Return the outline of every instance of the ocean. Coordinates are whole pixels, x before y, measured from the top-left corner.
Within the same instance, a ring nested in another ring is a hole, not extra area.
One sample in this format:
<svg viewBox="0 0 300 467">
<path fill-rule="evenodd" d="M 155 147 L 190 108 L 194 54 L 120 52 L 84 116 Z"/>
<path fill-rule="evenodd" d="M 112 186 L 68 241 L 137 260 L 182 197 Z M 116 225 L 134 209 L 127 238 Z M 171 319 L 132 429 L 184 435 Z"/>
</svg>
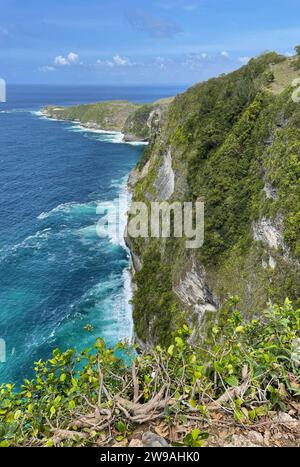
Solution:
<svg viewBox="0 0 300 467">
<path fill-rule="evenodd" d="M 47 120 L 39 112 L 44 105 L 72 105 L 111 99 L 127 99 L 136 103 L 148 102 L 179 93 L 182 89 L 170 87 L 45 86 L 12 86 L 7 88 L 7 103 L 0 103 L 0 342 L 6 346 L 6 361 L 0 364 L 0 383 L 17 383 L 33 376 L 33 362 L 49 358 L 55 348 L 67 349 L 71 347 L 80 350 L 92 344 L 96 336 L 104 337 L 110 347 L 118 341 L 131 338 L 133 329 L 130 304 L 131 292 L 129 266 L 130 259 L 121 234 L 118 239 L 109 234 L 101 238 L 97 235 L 96 226 L 101 216 L 96 212 L 97 206 L 114 202 L 120 196 L 127 201 L 126 181 L 129 173 L 141 155 L 144 146 L 123 144 L 119 134 L 90 132 L 72 123 Z M 127 207 L 124 202 L 120 214 L 124 225 Z M 94 329 L 92 335 L 83 329 L 89 323 Z"/>
</svg>

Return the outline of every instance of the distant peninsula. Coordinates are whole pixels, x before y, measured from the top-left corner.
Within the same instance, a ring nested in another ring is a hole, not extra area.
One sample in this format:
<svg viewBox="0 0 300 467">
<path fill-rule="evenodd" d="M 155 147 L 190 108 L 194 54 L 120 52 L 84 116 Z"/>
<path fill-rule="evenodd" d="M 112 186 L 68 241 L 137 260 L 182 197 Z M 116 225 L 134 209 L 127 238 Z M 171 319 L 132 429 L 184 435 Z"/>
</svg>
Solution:
<svg viewBox="0 0 300 467">
<path fill-rule="evenodd" d="M 146 142 L 150 140 L 153 127 L 155 127 L 155 121 L 160 121 L 163 115 L 174 98 L 171 97 L 158 100 L 152 103 L 142 104 L 137 104 L 124 100 L 119 100 L 107 101 L 90 104 L 85 104 L 67 107 L 57 106 L 48 106 L 43 108 L 42 112 L 46 117 L 55 119 L 75 122 L 89 129 L 108 131 L 114 131 L 123 133 L 125 142 Z"/>
</svg>

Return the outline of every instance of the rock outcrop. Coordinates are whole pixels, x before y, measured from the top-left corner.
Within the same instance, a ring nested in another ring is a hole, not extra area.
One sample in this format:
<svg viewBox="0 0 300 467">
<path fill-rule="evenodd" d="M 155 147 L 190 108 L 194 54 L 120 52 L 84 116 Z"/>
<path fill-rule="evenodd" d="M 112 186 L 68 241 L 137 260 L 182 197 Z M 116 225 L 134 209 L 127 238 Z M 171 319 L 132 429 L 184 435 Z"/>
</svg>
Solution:
<svg viewBox="0 0 300 467">
<path fill-rule="evenodd" d="M 276 85 L 267 79 L 271 68 L 277 81 L 282 79 L 282 69 L 290 67 L 290 60 L 271 52 L 251 61 L 248 65 L 232 73 L 194 86 L 168 104 L 152 109 L 144 120 L 149 130 L 149 145 L 129 179 L 134 200 L 149 203 L 154 201 L 170 203 L 203 200 L 205 204 L 205 238 L 203 247 L 192 252 L 185 251 L 185 238 L 140 238 L 129 242 L 135 266 L 134 318 L 137 336 L 144 341 L 167 343 L 171 332 L 183 319 L 196 328 L 198 336 L 206 322 L 205 316 L 218 317 L 217 309 L 231 296 L 240 296 L 240 307 L 247 318 L 264 308 L 268 301 L 281 303 L 287 297 L 299 303 L 300 270 L 299 266 L 300 248 L 299 228 L 300 216 L 300 188 L 298 164 L 300 149 L 300 108 L 291 100 L 291 89 L 286 84 L 278 94 Z"/>
<path fill-rule="evenodd" d="M 159 201 L 163 201 L 167 200 L 171 197 L 174 192 L 175 182 L 175 175 L 172 166 L 172 162 L 171 149 L 168 149 L 166 153 L 163 154 L 161 164 L 158 170 L 157 177 L 155 181 L 155 186 L 157 194 L 157 198 Z"/>
<path fill-rule="evenodd" d="M 126 101 L 108 101 L 91 104 L 86 104 L 68 107 L 50 106 L 45 107 L 42 111 L 45 116 L 53 119 L 73 121 L 89 129 L 95 130 L 114 131 L 123 133 L 125 142 L 147 142 L 151 137 L 153 129 L 158 127 L 161 116 L 165 112 L 172 100 L 172 98 L 160 100 L 150 104 L 136 104 Z"/>
</svg>

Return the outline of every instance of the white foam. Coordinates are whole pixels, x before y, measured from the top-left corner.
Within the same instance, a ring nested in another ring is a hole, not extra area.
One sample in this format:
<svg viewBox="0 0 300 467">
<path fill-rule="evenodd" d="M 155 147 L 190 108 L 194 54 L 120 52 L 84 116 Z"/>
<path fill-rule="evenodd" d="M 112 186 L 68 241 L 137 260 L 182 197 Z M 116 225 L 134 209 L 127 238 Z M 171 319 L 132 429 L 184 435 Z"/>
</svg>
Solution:
<svg viewBox="0 0 300 467">
<path fill-rule="evenodd" d="M 125 143 L 133 146 L 145 146 L 149 145 L 149 142 L 143 141 L 133 141 L 131 142 L 127 142 Z"/>
<path fill-rule="evenodd" d="M 51 210 L 47 212 L 43 212 L 36 218 L 40 220 L 46 219 L 49 217 L 58 213 L 69 214 L 71 214 L 69 213 L 81 215 L 83 213 L 87 213 L 88 211 L 95 212 L 96 203 L 93 201 L 94 202 L 84 203 L 78 203 L 74 202 L 64 203 L 59 205 Z"/>
<path fill-rule="evenodd" d="M 130 269 L 126 268 L 123 272 L 123 277 L 122 275 L 123 282 L 125 313 L 125 322 L 123 325 L 122 329 L 124 329 L 124 335 L 127 328 L 126 335 L 120 336 L 121 339 L 127 339 L 131 344 L 134 336 L 134 327 L 132 315 L 133 310 L 132 309 L 131 301 L 133 297 L 132 280 Z"/>
<path fill-rule="evenodd" d="M 52 229 L 49 228 L 39 231 L 32 235 L 30 235 L 20 242 L 16 244 L 9 247 L 6 247 L 0 251 L 0 260 L 3 260 L 11 254 L 16 253 L 20 249 L 30 248 L 34 250 L 39 250 L 42 246 L 43 242 L 48 240 L 51 230 Z"/>
<path fill-rule="evenodd" d="M 73 122 L 69 120 L 47 116 L 40 111 L 38 112 L 32 112 L 32 114 L 48 120 L 53 121 L 69 122 L 72 124 L 66 128 L 69 131 L 77 133 L 89 133 L 99 135 L 99 138 L 95 138 L 101 142 L 113 143 L 118 144 L 127 144 L 133 146 L 145 146 L 150 143 L 143 141 L 125 141 L 124 138 L 125 135 L 122 132 L 110 130 L 106 130 L 94 128 L 90 128 L 83 125 L 79 123 Z"/>
<path fill-rule="evenodd" d="M 75 123 L 68 127 L 67 126 L 67 130 L 78 133 L 90 133 L 96 135 L 95 139 L 101 142 L 115 143 L 118 144 L 124 143 L 124 135 L 122 132 L 114 131 L 109 131 L 100 129 L 90 128 L 84 126 L 78 123 Z"/>
<path fill-rule="evenodd" d="M 123 269 L 122 280 L 123 285 L 121 297 L 113 303 L 117 314 L 118 328 L 118 339 L 126 339 L 132 342 L 133 334 L 133 325 L 131 301 L 133 293 L 132 289 L 130 267 Z M 109 239 L 112 244 L 119 245 L 126 250 L 129 257 L 130 253 L 125 243 L 124 236 L 128 218 L 128 212 L 131 200 L 131 196 L 127 188 L 127 176 L 120 180 L 112 180 L 111 186 L 120 189 L 119 199 L 112 200 L 117 206 L 118 213 L 116 221 L 116 235 L 110 235 Z M 123 133 L 119 132 L 88 128 L 74 122 L 71 126 L 67 127 L 68 131 L 94 134 L 97 141 L 119 144 L 128 144 L 134 146 L 147 145 L 147 142 L 125 142 Z M 72 212 L 81 212 L 91 208 L 95 209 L 95 202 L 83 204 L 72 202 L 62 204 L 48 212 L 41 213 L 37 218 L 41 220 L 46 219 L 52 215 L 58 213 L 70 214 Z M 96 230 L 96 225 L 92 225 L 76 230 L 81 237 L 84 242 L 95 241 L 95 233 L 99 233 L 99 229 Z M 103 208 L 111 206 L 111 202 L 107 201 L 102 203 L 97 204 Z M 106 284 L 99 284 L 99 288 L 112 287 L 112 281 Z M 40 112 L 34 114 L 35 116 L 49 118 Z M 55 121 L 62 119 L 51 119 Z M 89 292 L 94 294 L 95 290 Z M 104 236 L 106 232 L 102 232 Z"/>
<path fill-rule="evenodd" d="M 31 114 L 38 117 L 42 117 L 45 118 L 44 114 L 40 111 L 30 111 Z"/>
<path fill-rule="evenodd" d="M 123 177 L 120 181 L 113 180 L 110 186 L 119 188 L 119 197 L 111 201 L 106 201 L 97 203 L 97 213 L 104 215 L 104 210 L 113 210 L 109 212 L 109 229 L 103 226 L 98 224 L 97 227 L 98 236 L 104 237 L 108 236 L 111 243 L 121 246 L 126 249 L 124 238 L 125 231 L 127 224 L 128 212 L 131 200 L 131 196 L 127 187 L 127 177 Z"/>
<path fill-rule="evenodd" d="M 37 250 L 40 246 L 40 242 L 35 240 L 46 240 L 48 239 L 51 228 L 48 228 L 41 231 L 38 231 L 34 234 L 27 237 L 21 242 L 11 247 L 11 251 L 15 251 L 21 247 L 24 248 L 24 247 L 37 248 Z"/>
</svg>

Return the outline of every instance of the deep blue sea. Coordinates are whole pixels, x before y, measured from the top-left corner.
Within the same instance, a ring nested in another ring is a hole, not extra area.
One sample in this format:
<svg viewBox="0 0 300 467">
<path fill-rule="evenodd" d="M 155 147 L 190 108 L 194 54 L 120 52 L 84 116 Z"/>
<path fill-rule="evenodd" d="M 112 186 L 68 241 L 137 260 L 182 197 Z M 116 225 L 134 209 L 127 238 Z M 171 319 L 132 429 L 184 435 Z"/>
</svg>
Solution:
<svg viewBox="0 0 300 467">
<path fill-rule="evenodd" d="M 143 146 L 120 143 L 120 135 L 93 133 L 67 122 L 49 121 L 39 114 L 40 108 L 47 104 L 68 105 L 94 102 L 110 99 L 126 99 L 136 102 L 146 102 L 173 95 L 182 90 L 177 88 L 70 86 L 8 86 L 6 104 L 0 103 L 0 338 L 6 342 L 6 363 L 0 363 L 0 382 L 20 382 L 23 378 L 32 377 L 32 363 L 38 359 L 50 357 L 53 349 L 59 347 L 63 349 L 70 347 L 80 349 L 90 345 L 96 336 L 104 337 L 110 346 L 120 339 L 130 338 L 132 333 L 131 307 L 129 302 L 131 295 L 128 253 L 121 238 L 117 239 L 110 236 L 99 238 L 95 229 L 100 217 L 96 212 L 97 206 L 126 196 L 126 181 L 129 173 L 141 155 Z M 89 323 L 94 327 L 94 336 L 88 333 L 82 328 Z"/>
</svg>

